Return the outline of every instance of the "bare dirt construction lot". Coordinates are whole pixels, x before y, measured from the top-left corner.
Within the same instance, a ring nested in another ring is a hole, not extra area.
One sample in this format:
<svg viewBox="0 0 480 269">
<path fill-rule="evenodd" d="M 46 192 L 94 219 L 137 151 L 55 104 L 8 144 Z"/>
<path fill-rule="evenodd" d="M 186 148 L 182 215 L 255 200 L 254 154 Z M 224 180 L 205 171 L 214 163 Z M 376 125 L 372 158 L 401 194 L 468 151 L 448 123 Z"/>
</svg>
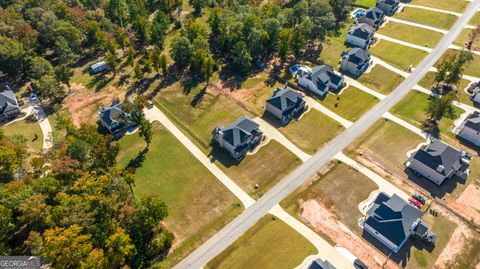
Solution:
<svg viewBox="0 0 480 269">
<path fill-rule="evenodd" d="M 305 201 L 300 201 L 300 208 L 301 216 L 317 231 L 330 237 L 334 242 L 336 246 L 346 248 L 366 264 L 370 268 L 381 268 L 386 259 L 382 254 L 361 239 L 347 228 L 344 224 L 340 222 L 337 216 L 333 213 L 324 205 L 314 199 L 310 199 Z M 388 262 L 383 268 L 398 268 L 398 266 L 392 262 Z"/>
<path fill-rule="evenodd" d="M 461 195 L 458 199 L 446 199 L 447 205 L 458 213 L 470 219 L 475 223 L 480 224 L 480 187 L 473 184 L 469 184 Z"/>
<path fill-rule="evenodd" d="M 93 123 L 97 120 L 96 114 L 100 106 L 110 106 L 114 100 L 123 100 L 125 96 L 125 92 L 117 90 L 115 87 L 111 86 L 100 92 L 96 92 L 88 91 L 83 84 L 72 83 L 71 88 L 71 94 L 64 100 L 63 105 L 64 108 L 68 109 L 74 124 L 78 127 L 86 123 Z"/>
</svg>

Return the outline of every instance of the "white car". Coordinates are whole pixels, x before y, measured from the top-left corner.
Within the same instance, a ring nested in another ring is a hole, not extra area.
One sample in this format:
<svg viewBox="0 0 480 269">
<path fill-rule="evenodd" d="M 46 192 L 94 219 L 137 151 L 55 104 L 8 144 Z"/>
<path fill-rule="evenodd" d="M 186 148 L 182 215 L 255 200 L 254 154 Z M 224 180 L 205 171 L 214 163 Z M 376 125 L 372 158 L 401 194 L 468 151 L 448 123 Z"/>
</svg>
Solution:
<svg viewBox="0 0 480 269">
<path fill-rule="evenodd" d="M 307 65 L 296 64 L 289 68 L 289 70 L 294 78 L 300 78 L 306 75 L 311 74 L 312 71 L 310 67 L 306 66 Z"/>
</svg>

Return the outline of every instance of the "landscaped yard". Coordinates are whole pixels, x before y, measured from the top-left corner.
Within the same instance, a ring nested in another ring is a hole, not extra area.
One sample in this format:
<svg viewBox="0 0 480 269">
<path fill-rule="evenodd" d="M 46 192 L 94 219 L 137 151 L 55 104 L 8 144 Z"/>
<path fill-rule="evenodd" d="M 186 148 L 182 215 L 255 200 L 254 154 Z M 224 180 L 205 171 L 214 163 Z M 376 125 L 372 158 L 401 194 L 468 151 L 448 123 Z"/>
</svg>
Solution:
<svg viewBox="0 0 480 269">
<path fill-rule="evenodd" d="M 466 104 L 471 104 L 472 102 L 469 98 L 471 97 L 465 92 L 465 88 L 471 83 L 470 81 L 465 79 L 461 79 L 458 85 L 456 86 L 457 88 L 459 100 L 460 101 Z M 435 87 L 435 79 L 436 73 L 434 72 L 428 72 L 422 79 L 418 84 L 419 85 L 427 89 L 431 90 L 434 85 Z"/>
<path fill-rule="evenodd" d="M 34 116 L 30 116 L 23 120 L 14 122 L 9 124 L 5 126 L 0 127 L 4 134 L 8 136 L 19 135 L 23 136 L 26 140 L 26 144 L 28 149 L 35 152 L 41 152 L 43 145 L 43 135 L 40 126 Z"/>
<path fill-rule="evenodd" d="M 403 70 L 407 70 L 410 65 L 417 66 L 427 54 L 427 52 L 417 49 L 405 46 L 384 40 L 381 40 L 380 42 L 370 49 L 370 52 L 377 57 L 389 63 L 398 68 Z"/>
<path fill-rule="evenodd" d="M 242 208 L 237 199 L 169 132 L 158 123 L 154 123 L 153 134 L 153 140 L 145 159 L 136 170 L 134 191 L 137 198 L 152 194 L 158 195 L 168 206 L 169 214 L 165 223 L 168 228 L 175 233 L 176 240 L 175 244 L 181 242 L 162 264 L 167 268 L 171 267 L 183 257 L 208 238 L 234 217 L 241 212 Z M 139 137 L 137 133 L 122 137 L 118 142 L 121 148 L 118 158 L 119 166 L 123 168 L 131 161 L 145 148 L 145 142 Z"/>
<path fill-rule="evenodd" d="M 314 109 L 312 109 L 300 118 L 299 122 L 294 120 L 284 127 L 278 127 L 280 132 L 281 132 L 293 143 L 306 152 L 312 154 L 337 135 L 344 130 L 343 126 L 334 120 L 320 112 Z M 280 122 L 275 118 L 268 116 L 268 120 L 274 124 Z"/>
<path fill-rule="evenodd" d="M 405 7 L 404 11 L 396 14 L 395 18 L 404 20 L 416 23 L 424 24 L 425 25 L 447 30 L 454 24 L 458 17 L 454 15 L 445 13 L 422 9 Z M 459 1 L 465 1 L 461 0 Z"/>
<path fill-rule="evenodd" d="M 355 3 L 355 4 L 360 5 L 366 7 L 375 7 L 376 3 L 376 0 L 356 0 Z"/>
<path fill-rule="evenodd" d="M 251 268 L 274 269 L 288 269 L 293 268 L 301 264 L 305 257 L 318 252 L 310 242 L 286 224 L 270 215 L 267 215 L 261 219 L 251 228 L 231 245 L 207 264 L 206 268 L 217 269 L 238 269 Z"/>
<path fill-rule="evenodd" d="M 359 203 L 367 199 L 372 191 L 378 189 L 378 186 L 370 179 L 356 170 L 345 164 L 341 163 L 337 163 L 312 184 L 308 183 L 308 188 L 299 188 L 284 200 L 281 204 L 288 212 L 294 215 L 299 214 L 299 201 L 304 201 L 310 199 L 316 199 L 320 200 L 325 204 L 331 207 L 334 212 L 347 227 L 358 234 L 361 234 L 361 229 L 358 224 L 358 219 L 363 216 L 358 207 Z"/>
<path fill-rule="evenodd" d="M 341 94 L 337 95 L 330 93 L 321 101 L 321 104 L 327 107 L 332 111 L 348 120 L 353 121 L 357 120 L 359 118 L 379 101 L 377 98 L 371 95 L 352 86 L 350 86 L 343 90 Z"/>
<path fill-rule="evenodd" d="M 441 33 L 429 30 L 423 28 L 417 27 L 395 22 L 388 22 L 386 25 L 378 30 L 378 33 L 407 42 L 418 45 L 432 48 L 438 43 L 443 36 Z"/>
<path fill-rule="evenodd" d="M 419 5 L 429 7 L 445 10 L 457 12 L 461 12 L 466 8 L 469 3 L 468 1 L 464 0 L 440 0 L 442 1 L 436 0 L 412 0 L 409 4 L 415 5 Z"/>
<path fill-rule="evenodd" d="M 404 79 L 403 77 L 381 65 L 377 64 L 372 69 L 369 73 L 365 73 L 358 78 L 357 81 L 373 90 L 383 94 L 388 94 L 398 86 Z"/>
</svg>

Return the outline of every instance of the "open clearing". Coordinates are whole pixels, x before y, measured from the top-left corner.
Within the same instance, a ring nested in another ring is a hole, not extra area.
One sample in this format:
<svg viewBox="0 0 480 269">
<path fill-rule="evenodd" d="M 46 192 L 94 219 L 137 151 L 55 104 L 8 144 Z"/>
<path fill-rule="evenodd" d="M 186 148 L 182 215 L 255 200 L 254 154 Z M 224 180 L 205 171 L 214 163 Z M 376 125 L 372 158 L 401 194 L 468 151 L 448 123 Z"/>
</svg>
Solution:
<svg viewBox="0 0 480 269">
<path fill-rule="evenodd" d="M 388 94 L 398 86 L 404 79 L 403 77 L 381 65 L 378 64 L 374 66 L 370 72 L 362 74 L 357 80 L 359 82 L 369 88 L 383 94 Z"/>
<path fill-rule="evenodd" d="M 270 215 L 266 215 L 231 245 L 215 258 L 208 263 L 206 268 L 217 269 L 237 269 L 251 268 L 274 269 L 289 269 L 297 266 L 308 256 L 318 252 L 310 242 L 286 224 Z"/>
<path fill-rule="evenodd" d="M 174 136 L 158 123 L 154 123 L 152 143 L 144 161 L 136 171 L 134 191 L 137 197 L 153 194 L 158 195 L 168 205 L 169 215 L 165 222 L 169 229 L 175 233 L 176 239 L 173 254 L 167 256 L 167 260 L 161 263 L 166 267 L 170 267 L 212 235 L 242 210 L 238 200 L 199 162 L 189 152 Z M 123 167 L 136 158 L 138 153 L 144 149 L 145 143 L 136 133 L 124 137 L 118 141 L 121 148 L 118 158 L 119 165 Z"/>
<path fill-rule="evenodd" d="M 355 4 L 360 5 L 366 7 L 375 7 L 376 3 L 376 0 L 356 0 L 355 3 Z"/>
<path fill-rule="evenodd" d="M 318 60 L 320 63 L 327 64 L 331 66 L 336 70 L 339 65 L 340 59 L 343 52 L 347 50 L 347 48 L 345 45 L 346 35 L 351 24 L 346 23 L 344 27 L 340 29 L 338 33 L 333 36 L 326 37 L 325 41 L 322 44 L 322 49 Z"/>
<path fill-rule="evenodd" d="M 469 2 L 465 0 L 440 0 L 442 1 L 436 0 L 413 0 L 408 4 L 418 5 L 435 8 L 445 10 L 457 12 L 462 12 L 467 6 Z"/>
<path fill-rule="evenodd" d="M 440 40 L 444 36 L 441 33 L 425 29 L 404 24 L 391 21 L 386 24 L 386 25 L 378 30 L 378 33 L 397 39 L 414 44 L 427 47 L 433 48 Z"/>
<path fill-rule="evenodd" d="M 405 7 L 403 12 L 397 13 L 395 16 L 395 18 L 434 27 L 447 30 L 451 28 L 457 19 L 457 16 L 445 13 L 422 9 Z M 465 0 L 458 0 L 463 1 Z"/>
<path fill-rule="evenodd" d="M 377 57 L 389 63 L 398 68 L 403 70 L 407 70 L 410 65 L 417 66 L 427 54 L 426 52 L 421 50 L 398 44 L 384 40 L 382 40 L 370 49 L 370 52 Z"/>
<path fill-rule="evenodd" d="M 4 133 L 4 134 L 8 136 L 21 135 L 26 139 L 26 143 L 27 147 L 30 152 L 41 152 L 43 145 L 43 135 L 40 126 L 37 121 L 33 115 L 31 115 L 25 119 L 11 123 L 5 126 L 1 126 L 0 128 Z"/>
</svg>

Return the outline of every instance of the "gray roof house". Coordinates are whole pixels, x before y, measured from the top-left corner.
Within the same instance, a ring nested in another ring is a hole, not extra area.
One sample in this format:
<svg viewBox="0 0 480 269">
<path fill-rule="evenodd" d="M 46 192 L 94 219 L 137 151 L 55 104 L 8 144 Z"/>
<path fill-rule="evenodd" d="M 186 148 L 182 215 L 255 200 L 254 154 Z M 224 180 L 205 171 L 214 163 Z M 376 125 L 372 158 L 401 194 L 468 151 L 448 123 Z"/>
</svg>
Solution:
<svg viewBox="0 0 480 269">
<path fill-rule="evenodd" d="M 467 117 L 463 123 L 458 127 L 459 131 L 457 134 L 457 136 L 468 141 L 472 143 L 476 146 L 480 146 L 480 113 L 476 111 L 475 111 Z"/>
<path fill-rule="evenodd" d="M 473 96 L 472 94 L 471 98 L 475 106 L 480 106 L 480 81 L 473 90 Z"/>
<path fill-rule="evenodd" d="M 386 15 L 391 16 L 395 14 L 398 10 L 400 6 L 400 1 L 398 0 L 377 0 L 376 7 L 382 10 Z"/>
<path fill-rule="evenodd" d="M 406 164 L 406 166 L 418 174 L 426 178 L 436 184 L 441 185 L 446 179 L 451 178 L 455 175 L 465 179 L 468 175 L 468 161 L 466 157 L 466 153 L 458 150 L 448 145 L 437 139 L 433 139 L 428 145 L 422 147 L 410 157 Z"/>
<path fill-rule="evenodd" d="M 420 219 L 423 214 L 422 211 L 411 205 L 406 201 L 395 194 L 391 197 L 381 191 L 377 197 L 365 216 L 364 231 L 371 235 L 378 240 L 395 253 L 399 251 L 405 243 L 415 232 L 415 228 L 421 220 Z"/>
<path fill-rule="evenodd" d="M 10 88 L 9 86 L 6 86 L 6 90 L 0 92 L 0 121 L 3 121 L 14 118 L 20 114 L 20 107 L 14 93 Z"/>
<path fill-rule="evenodd" d="M 268 112 L 280 120 L 283 124 L 287 124 L 292 119 L 301 115 L 305 110 L 306 106 L 306 102 L 301 94 L 298 93 L 287 87 L 283 89 L 277 88 L 274 92 L 273 96 L 266 100 L 266 111 Z"/>
<path fill-rule="evenodd" d="M 324 261 L 320 259 L 315 259 L 309 267 L 309 269 L 336 269 L 336 267 L 330 263 L 330 262 L 326 260 Z"/>
<path fill-rule="evenodd" d="M 109 68 L 105 61 L 101 61 L 96 63 L 92 65 L 91 64 L 90 70 L 90 74 L 95 74 L 100 73 L 105 71 Z"/>
<path fill-rule="evenodd" d="M 233 158 L 237 160 L 243 159 L 249 151 L 253 150 L 261 141 L 263 137 L 263 134 L 259 128 L 259 125 L 248 117 L 244 115 L 228 126 L 227 127 L 221 126 L 216 126 L 212 132 L 213 140 L 217 142 L 219 146 L 228 151 Z"/>
<path fill-rule="evenodd" d="M 368 49 L 375 41 L 375 36 L 374 38 L 375 30 L 375 29 L 369 25 L 365 23 L 357 23 L 357 24 L 349 28 L 347 34 L 345 43 L 348 45 L 365 49 Z"/>
<path fill-rule="evenodd" d="M 362 16 L 360 16 L 357 20 L 358 23 L 365 23 L 369 25 L 375 29 L 377 29 L 383 24 L 385 20 L 385 16 L 384 12 L 380 9 L 376 7 L 368 9 Z"/>
<path fill-rule="evenodd" d="M 336 73 L 331 66 L 325 65 L 321 65 L 313 68 L 312 73 L 302 77 L 298 80 L 298 84 L 307 90 L 312 92 L 322 97 L 326 95 L 330 91 L 337 93 L 346 85 L 343 75 Z"/>
<path fill-rule="evenodd" d="M 349 73 L 356 76 L 359 76 L 365 72 L 372 63 L 371 56 L 369 52 L 361 48 L 355 48 L 350 50 L 342 56 L 341 60 L 340 69 L 345 72 Z"/>
<path fill-rule="evenodd" d="M 123 103 L 118 103 L 108 108 L 100 108 L 99 114 L 100 120 L 101 125 L 105 127 L 114 137 L 118 137 L 122 135 L 126 130 L 128 128 L 127 119 L 130 115 L 122 110 Z"/>
</svg>

